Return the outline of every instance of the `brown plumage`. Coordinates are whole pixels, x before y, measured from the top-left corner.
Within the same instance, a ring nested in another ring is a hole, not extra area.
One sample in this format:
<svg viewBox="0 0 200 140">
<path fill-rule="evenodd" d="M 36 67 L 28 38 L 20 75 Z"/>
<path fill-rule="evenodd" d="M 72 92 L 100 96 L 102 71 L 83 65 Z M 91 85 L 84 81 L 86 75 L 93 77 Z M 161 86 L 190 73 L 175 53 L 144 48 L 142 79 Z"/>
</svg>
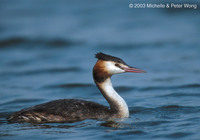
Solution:
<svg viewBox="0 0 200 140">
<path fill-rule="evenodd" d="M 93 69 L 93 77 L 96 84 L 96 82 L 100 83 L 104 82 L 107 78 L 111 76 L 106 70 L 105 67 L 105 62 L 102 60 L 98 60 Z"/>
<path fill-rule="evenodd" d="M 78 121 L 86 119 L 104 118 L 108 118 L 111 114 L 109 112 L 109 108 L 100 104 L 88 101 L 71 99 L 63 99 L 61 100 L 57 100 L 42 104 L 38 105 L 28 108 L 22 110 L 11 115 L 8 119 L 9 122 L 33 122 L 31 123 L 38 122 L 71 122 Z M 99 109 L 100 110 L 102 111 L 100 113 Z"/>
</svg>

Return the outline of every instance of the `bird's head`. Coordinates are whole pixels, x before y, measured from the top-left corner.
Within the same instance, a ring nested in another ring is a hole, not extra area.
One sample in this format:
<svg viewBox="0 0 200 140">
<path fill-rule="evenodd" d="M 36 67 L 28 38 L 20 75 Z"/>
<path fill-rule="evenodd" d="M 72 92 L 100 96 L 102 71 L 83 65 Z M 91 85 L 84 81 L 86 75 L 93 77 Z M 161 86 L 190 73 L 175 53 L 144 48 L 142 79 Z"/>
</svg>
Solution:
<svg viewBox="0 0 200 140">
<path fill-rule="evenodd" d="M 95 56 L 98 60 L 93 69 L 93 76 L 96 81 L 103 81 L 107 78 L 113 75 L 113 74 L 126 73 L 124 72 L 141 73 L 145 73 L 145 71 L 143 70 L 132 67 L 127 64 L 121 59 L 120 58 L 105 54 L 100 52 L 101 53 L 97 53 Z M 98 80 L 99 79 L 101 80 Z"/>
</svg>

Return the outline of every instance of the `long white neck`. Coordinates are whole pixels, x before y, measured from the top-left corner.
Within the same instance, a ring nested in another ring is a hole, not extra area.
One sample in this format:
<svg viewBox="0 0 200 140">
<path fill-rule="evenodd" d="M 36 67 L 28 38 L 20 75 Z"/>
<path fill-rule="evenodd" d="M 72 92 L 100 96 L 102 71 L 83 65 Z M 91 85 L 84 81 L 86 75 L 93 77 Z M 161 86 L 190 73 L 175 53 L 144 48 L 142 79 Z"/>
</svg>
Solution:
<svg viewBox="0 0 200 140">
<path fill-rule="evenodd" d="M 110 106 L 111 110 L 112 111 L 117 112 L 117 116 L 120 118 L 130 117 L 129 116 L 129 112 L 128 107 L 126 103 L 122 97 L 115 91 L 112 85 L 110 78 L 107 78 L 104 82 L 100 83 L 97 83 L 97 85 L 101 92 L 108 102 Z"/>
</svg>

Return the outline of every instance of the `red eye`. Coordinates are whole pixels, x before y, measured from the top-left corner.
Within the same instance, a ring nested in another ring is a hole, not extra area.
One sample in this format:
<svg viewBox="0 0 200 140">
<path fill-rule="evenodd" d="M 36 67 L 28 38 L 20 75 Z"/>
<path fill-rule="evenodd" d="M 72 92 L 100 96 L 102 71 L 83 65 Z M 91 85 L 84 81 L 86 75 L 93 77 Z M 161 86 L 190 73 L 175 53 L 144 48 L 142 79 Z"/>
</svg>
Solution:
<svg viewBox="0 0 200 140">
<path fill-rule="evenodd" d="M 115 65 L 116 67 L 120 67 L 120 65 L 116 63 Z"/>
</svg>

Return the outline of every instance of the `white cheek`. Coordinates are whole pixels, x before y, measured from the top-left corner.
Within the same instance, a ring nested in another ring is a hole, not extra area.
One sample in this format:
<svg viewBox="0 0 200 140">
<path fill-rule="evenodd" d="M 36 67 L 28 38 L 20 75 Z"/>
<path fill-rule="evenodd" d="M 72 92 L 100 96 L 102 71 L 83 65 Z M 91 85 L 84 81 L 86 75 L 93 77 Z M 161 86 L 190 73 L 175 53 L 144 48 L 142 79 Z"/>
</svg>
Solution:
<svg viewBox="0 0 200 140">
<path fill-rule="evenodd" d="M 106 69 L 110 72 L 108 73 L 113 74 L 124 73 L 125 71 L 115 66 L 115 64 L 111 62 L 106 62 Z"/>
</svg>

